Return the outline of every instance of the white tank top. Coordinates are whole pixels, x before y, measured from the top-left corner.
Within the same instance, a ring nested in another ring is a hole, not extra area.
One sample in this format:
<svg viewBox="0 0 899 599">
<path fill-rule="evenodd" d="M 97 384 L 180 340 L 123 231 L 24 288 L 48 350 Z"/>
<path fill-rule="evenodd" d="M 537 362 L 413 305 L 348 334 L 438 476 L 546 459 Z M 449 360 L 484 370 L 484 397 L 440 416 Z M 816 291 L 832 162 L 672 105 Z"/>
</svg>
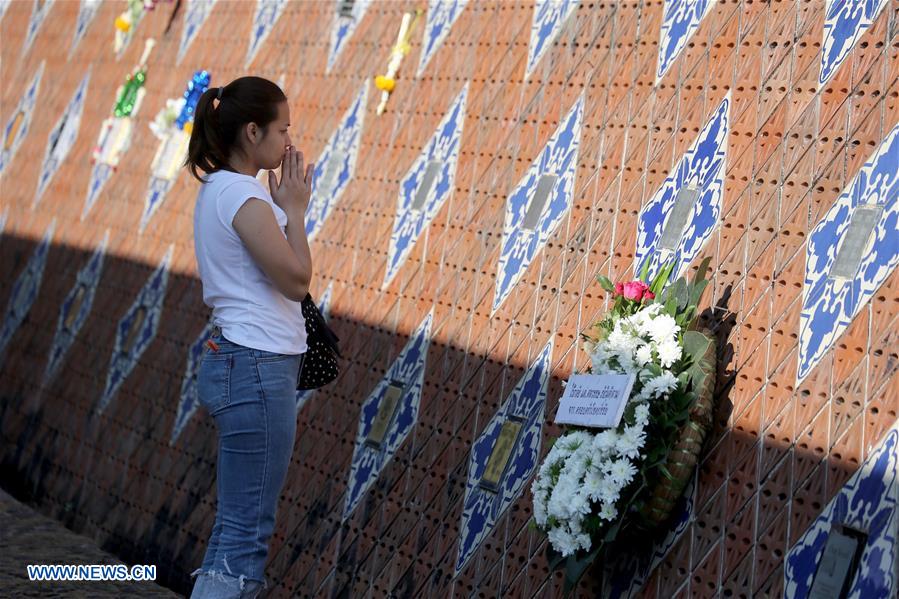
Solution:
<svg viewBox="0 0 899 599">
<path fill-rule="evenodd" d="M 243 174 L 220 170 L 205 176 L 207 182 L 202 184 L 194 208 L 194 242 L 199 274 L 202 282 L 204 303 L 213 309 L 213 324 L 221 327 L 223 336 L 230 341 L 247 347 L 285 354 L 301 354 L 307 351 L 305 323 L 301 310 L 301 303 L 287 299 L 256 264 L 232 225 L 232 219 L 246 200 L 253 197 L 262 199 L 271 206 L 282 232 L 286 238 L 287 215 L 272 199 L 270 194 L 256 178 Z"/>
</svg>

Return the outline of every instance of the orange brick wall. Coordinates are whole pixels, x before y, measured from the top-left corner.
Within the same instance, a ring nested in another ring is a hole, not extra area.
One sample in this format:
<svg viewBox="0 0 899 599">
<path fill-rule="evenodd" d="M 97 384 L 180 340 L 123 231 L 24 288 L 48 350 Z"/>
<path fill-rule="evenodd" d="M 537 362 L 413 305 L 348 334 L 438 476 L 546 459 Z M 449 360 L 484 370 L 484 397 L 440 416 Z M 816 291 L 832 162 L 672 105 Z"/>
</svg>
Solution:
<svg viewBox="0 0 899 599">
<path fill-rule="evenodd" d="M 685 533 L 649 577 L 645 597 L 704 596 L 723 590 L 780 595 L 785 554 L 896 420 L 899 398 L 896 351 L 899 275 L 894 271 L 808 376 L 797 385 L 797 352 L 807 236 L 899 119 L 899 1 L 891 0 L 826 85 L 819 86 L 824 0 L 718 0 L 660 82 L 655 83 L 663 1 L 581 2 L 528 79 L 523 78 L 533 11 L 531 2 L 470 1 L 420 77 L 414 80 L 423 31 L 419 25 L 384 115 L 374 115 L 379 93 L 370 92 L 356 173 L 312 247 L 315 264 L 314 296 L 333 284 L 332 322 L 347 355 L 339 381 L 312 396 L 300 412 L 294 458 L 280 504 L 268 569 L 274 596 L 531 596 L 561 596 L 561 577 L 548 572 L 544 537 L 527 528 L 531 505 L 529 484 L 458 576 L 453 576 L 469 448 L 539 349 L 554 339 L 543 443 L 562 429 L 551 421 L 566 378 L 586 361 L 574 338 L 602 315 L 606 297 L 593 278 L 600 272 L 616 280 L 632 276 L 638 215 L 727 93 L 732 99 L 721 219 L 699 257 L 711 256 L 714 278 L 705 303 L 717 307 L 720 354 L 718 389 L 721 409 L 698 473 L 692 516 Z M 242 69 L 255 3 L 221 0 L 180 65 L 175 65 L 184 8 L 164 34 L 174 5 L 162 3 L 144 18 L 119 61 L 112 52 L 113 20 L 125 3 L 106 1 L 73 55 L 66 58 L 79 3 L 55 2 L 28 52 L 21 51 L 32 3 L 14 0 L 0 23 L 0 122 L 6 124 L 41 60 L 47 61 L 31 129 L 0 179 L 0 215 L 9 210 L 0 247 L 0 302 L 8 302 L 13 284 L 53 218 L 57 223 L 37 299 L 8 346 L 0 368 L 0 461 L 7 484 L 54 516 L 132 562 L 158 564 L 161 583 L 187 593 L 215 516 L 215 428 L 201 410 L 170 445 L 188 346 L 209 320 L 194 259 L 192 219 L 197 183 L 184 172 L 142 235 L 137 232 L 156 141 L 147 125 L 167 99 L 178 96 L 195 69 L 209 69 L 214 87 L 248 72 L 276 80 L 284 74 L 295 144 L 314 160 L 365 80 L 384 71 L 402 13 L 426 2 L 377 2 L 369 9 L 329 74 L 325 70 L 333 8 L 329 2 L 291 2 L 247 70 Z M 581 93 L 585 103 L 572 207 L 499 310 L 490 316 L 506 199 Z M 434 319 L 418 423 L 352 517 L 342 524 L 341 513 L 361 403 L 432 307 Z M 466 81 L 470 85 L 454 190 L 389 286 L 381 290 L 399 183 Z M 157 336 L 101 417 L 90 417 L 106 378 L 117 323 L 171 244 L 175 246 Z M 86 220 L 80 220 L 92 149 L 124 76 L 131 72 L 149 35 L 157 40 L 130 149 Z M 106 262 L 91 314 L 55 379 L 40 383 L 63 298 L 106 229 L 110 231 Z M 35 210 L 32 200 L 48 134 L 90 63 L 92 75 L 77 142 Z M 592 597 L 597 581 L 588 575 L 579 589 Z"/>
</svg>

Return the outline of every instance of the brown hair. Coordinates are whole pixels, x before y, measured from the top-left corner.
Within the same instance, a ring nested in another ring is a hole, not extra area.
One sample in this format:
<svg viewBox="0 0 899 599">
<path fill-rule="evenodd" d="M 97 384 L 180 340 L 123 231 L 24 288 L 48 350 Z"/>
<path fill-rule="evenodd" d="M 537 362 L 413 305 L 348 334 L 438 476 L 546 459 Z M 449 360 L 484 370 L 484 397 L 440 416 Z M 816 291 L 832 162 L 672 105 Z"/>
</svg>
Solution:
<svg viewBox="0 0 899 599">
<path fill-rule="evenodd" d="M 255 76 L 245 76 L 236 79 L 222 88 L 210 87 L 200 97 L 195 108 L 194 120 L 188 147 L 188 154 L 184 164 L 199 181 L 206 182 L 198 173 L 198 169 L 208 174 L 226 168 L 240 131 L 246 123 L 254 122 L 263 129 L 263 136 L 267 133 L 267 126 L 277 118 L 277 105 L 287 99 L 280 87 L 270 80 Z M 221 91 L 217 106 L 212 105 Z"/>
</svg>

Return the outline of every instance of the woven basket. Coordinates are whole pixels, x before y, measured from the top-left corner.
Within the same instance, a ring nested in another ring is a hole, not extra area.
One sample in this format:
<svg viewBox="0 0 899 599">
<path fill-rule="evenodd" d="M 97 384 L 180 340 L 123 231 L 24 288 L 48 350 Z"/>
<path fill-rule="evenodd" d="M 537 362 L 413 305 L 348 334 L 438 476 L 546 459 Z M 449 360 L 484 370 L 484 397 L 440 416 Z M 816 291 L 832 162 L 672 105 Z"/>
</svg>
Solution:
<svg viewBox="0 0 899 599">
<path fill-rule="evenodd" d="M 696 402 L 691 409 L 689 419 L 680 430 L 678 441 L 670 451 L 665 464 L 673 479 L 662 477 L 651 491 L 650 498 L 640 511 L 645 520 L 657 526 L 665 522 L 669 517 L 691 477 L 705 438 L 712 425 L 712 417 L 714 409 L 714 394 L 716 366 L 716 348 L 715 337 L 707 330 L 701 330 L 711 341 L 704 357 L 710 367 L 709 375 L 705 378 L 703 387 L 700 391 Z"/>
</svg>

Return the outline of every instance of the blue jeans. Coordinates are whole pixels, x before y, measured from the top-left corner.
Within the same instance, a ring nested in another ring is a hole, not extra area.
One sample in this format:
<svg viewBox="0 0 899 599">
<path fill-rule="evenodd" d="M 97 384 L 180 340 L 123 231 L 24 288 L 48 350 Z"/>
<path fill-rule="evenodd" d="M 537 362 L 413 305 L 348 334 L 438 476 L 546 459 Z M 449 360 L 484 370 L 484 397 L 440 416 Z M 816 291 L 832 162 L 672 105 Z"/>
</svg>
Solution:
<svg viewBox="0 0 899 599">
<path fill-rule="evenodd" d="M 291 355 L 250 348 L 228 341 L 216 327 L 212 339 L 218 346 L 218 350 L 205 347 L 197 378 L 199 401 L 214 419 L 218 433 L 217 484 L 217 512 L 203 563 L 191 576 L 198 576 L 190 598 L 236 599 L 256 597 L 261 590 L 268 587 L 264 572 L 278 502 L 292 454 L 296 429 L 296 383 L 305 354 Z"/>
</svg>

